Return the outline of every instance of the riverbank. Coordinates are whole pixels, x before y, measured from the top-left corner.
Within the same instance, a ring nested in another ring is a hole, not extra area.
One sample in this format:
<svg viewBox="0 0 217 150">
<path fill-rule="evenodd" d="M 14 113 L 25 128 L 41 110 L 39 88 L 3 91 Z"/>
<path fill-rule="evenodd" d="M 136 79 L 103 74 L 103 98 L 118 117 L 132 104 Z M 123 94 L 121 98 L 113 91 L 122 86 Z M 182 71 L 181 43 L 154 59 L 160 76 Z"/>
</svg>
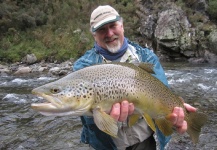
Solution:
<svg viewBox="0 0 217 150">
<path fill-rule="evenodd" d="M 65 75 L 71 72 L 72 72 L 73 60 L 69 60 L 61 63 L 53 62 L 55 63 L 49 63 L 42 61 L 42 62 L 30 64 L 26 63 L 18 62 L 11 64 L 3 64 L 5 65 L 0 64 L 0 74 L 3 75 L 5 74 L 10 75 L 23 75 L 31 73 L 47 73 L 48 75 L 52 75 L 61 76 Z"/>
<path fill-rule="evenodd" d="M 30 60 L 28 61 L 18 62 L 10 64 L 0 64 L 0 75 L 24 75 L 32 73 L 41 74 L 45 74 L 45 73 L 52 76 L 60 76 L 60 77 L 72 72 L 73 68 L 74 59 L 71 59 L 60 63 L 56 61 L 56 62 L 51 63 L 43 61 L 39 62 L 34 61 Z M 212 66 L 217 64 L 211 64 L 203 62 L 205 61 L 200 61 L 200 59 L 196 59 L 189 62 L 162 62 L 162 66 L 165 67 L 169 67 L 173 66 L 170 64 L 175 64 L 175 66 L 180 65 L 182 66 L 187 64 L 187 66 Z"/>
</svg>

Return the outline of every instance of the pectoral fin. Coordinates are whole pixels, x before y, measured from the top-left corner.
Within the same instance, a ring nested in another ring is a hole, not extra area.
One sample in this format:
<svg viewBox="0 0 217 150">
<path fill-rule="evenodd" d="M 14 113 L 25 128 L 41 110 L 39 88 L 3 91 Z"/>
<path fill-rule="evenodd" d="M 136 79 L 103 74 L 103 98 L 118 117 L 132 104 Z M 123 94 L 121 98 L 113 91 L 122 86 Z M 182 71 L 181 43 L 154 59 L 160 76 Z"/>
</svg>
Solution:
<svg viewBox="0 0 217 150">
<path fill-rule="evenodd" d="M 145 119 L 147 123 L 154 132 L 156 131 L 156 128 L 152 118 L 147 114 L 144 114 L 143 116 Z"/>
<path fill-rule="evenodd" d="M 94 121 L 98 128 L 102 131 L 114 137 L 117 137 L 118 130 L 117 121 L 116 121 L 109 115 L 104 112 L 99 108 L 97 108 L 93 110 L 93 113 Z"/>
<path fill-rule="evenodd" d="M 159 118 L 155 120 L 155 122 L 161 132 L 166 136 L 168 136 L 172 134 L 173 132 L 173 126 L 171 122 L 165 118 Z"/>
</svg>

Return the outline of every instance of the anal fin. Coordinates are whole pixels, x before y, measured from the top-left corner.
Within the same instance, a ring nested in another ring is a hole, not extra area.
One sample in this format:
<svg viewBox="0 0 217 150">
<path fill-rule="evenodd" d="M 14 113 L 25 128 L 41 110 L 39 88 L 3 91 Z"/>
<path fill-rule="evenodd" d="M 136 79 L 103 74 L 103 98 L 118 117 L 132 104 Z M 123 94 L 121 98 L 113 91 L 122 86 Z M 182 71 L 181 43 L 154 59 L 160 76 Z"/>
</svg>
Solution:
<svg viewBox="0 0 217 150">
<path fill-rule="evenodd" d="M 163 117 L 164 118 L 159 118 L 155 119 L 155 122 L 159 129 L 165 136 L 169 136 L 170 135 L 174 132 L 172 122 L 171 122 L 167 119 Z"/>
<path fill-rule="evenodd" d="M 140 115 L 138 114 L 133 114 L 129 116 L 128 125 L 130 127 L 132 127 L 135 123 L 136 125 L 136 123 L 139 119 Z"/>
<path fill-rule="evenodd" d="M 156 128 L 153 120 L 148 114 L 144 114 L 143 116 L 145 119 L 150 128 L 155 132 L 156 130 Z"/>
</svg>

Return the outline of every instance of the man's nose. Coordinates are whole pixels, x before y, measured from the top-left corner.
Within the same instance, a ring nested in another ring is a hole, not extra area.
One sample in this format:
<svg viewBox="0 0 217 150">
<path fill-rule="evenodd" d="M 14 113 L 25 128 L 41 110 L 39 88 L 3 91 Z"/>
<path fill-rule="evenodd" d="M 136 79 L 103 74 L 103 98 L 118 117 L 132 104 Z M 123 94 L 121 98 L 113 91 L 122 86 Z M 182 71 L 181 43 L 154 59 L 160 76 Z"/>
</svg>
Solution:
<svg viewBox="0 0 217 150">
<path fill-rule="evenodd" d="M 107 31 L 106 36 L 108 37 L 112 37 L 114 34 L 112 29 L 108 28 Z"/>
</svg>

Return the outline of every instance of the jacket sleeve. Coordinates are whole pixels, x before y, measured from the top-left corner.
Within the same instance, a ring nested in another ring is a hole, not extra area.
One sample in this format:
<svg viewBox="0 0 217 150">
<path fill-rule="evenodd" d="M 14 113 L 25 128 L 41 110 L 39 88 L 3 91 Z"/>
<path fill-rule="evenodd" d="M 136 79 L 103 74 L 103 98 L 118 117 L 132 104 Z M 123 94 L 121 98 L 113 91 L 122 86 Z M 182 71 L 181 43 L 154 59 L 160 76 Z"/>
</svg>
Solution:
<svg viewBox="0 0 217 150">
<path fill-rule="evenodd" d="M 158 57 L 154 54 L 153 54 L 152 58 L 148 61 L 154 64 L 154 70 L 155 74 L 152 76 L 155 76 L 157 78 L 167 86 L 169 87 L 168 81 L 166 77 L 165 73 L 159 61 Z"/>
<path fill-rule="evenodd" d="M 76 61 L 74 63 L 73 67 L 73 71 L 77 71 L 78 70 L 89 66 L 93 64 L 93 60 L 90 58 L 92 58 L 91 55 L 91 50 L 88 51 L 81 57 Z"/>
<path fill-rule="evenodd" d="M 89 50 L 81 57 L 74 63 L 73 67 L 73 71 L 76 71 L 83 68 L 90 66 L 95 64 L 102 63 L 102 59 L 101 55 L 98 54 L 95 50 L 95 48 L 91 48 L 93 49 Z"/>
</svg>

